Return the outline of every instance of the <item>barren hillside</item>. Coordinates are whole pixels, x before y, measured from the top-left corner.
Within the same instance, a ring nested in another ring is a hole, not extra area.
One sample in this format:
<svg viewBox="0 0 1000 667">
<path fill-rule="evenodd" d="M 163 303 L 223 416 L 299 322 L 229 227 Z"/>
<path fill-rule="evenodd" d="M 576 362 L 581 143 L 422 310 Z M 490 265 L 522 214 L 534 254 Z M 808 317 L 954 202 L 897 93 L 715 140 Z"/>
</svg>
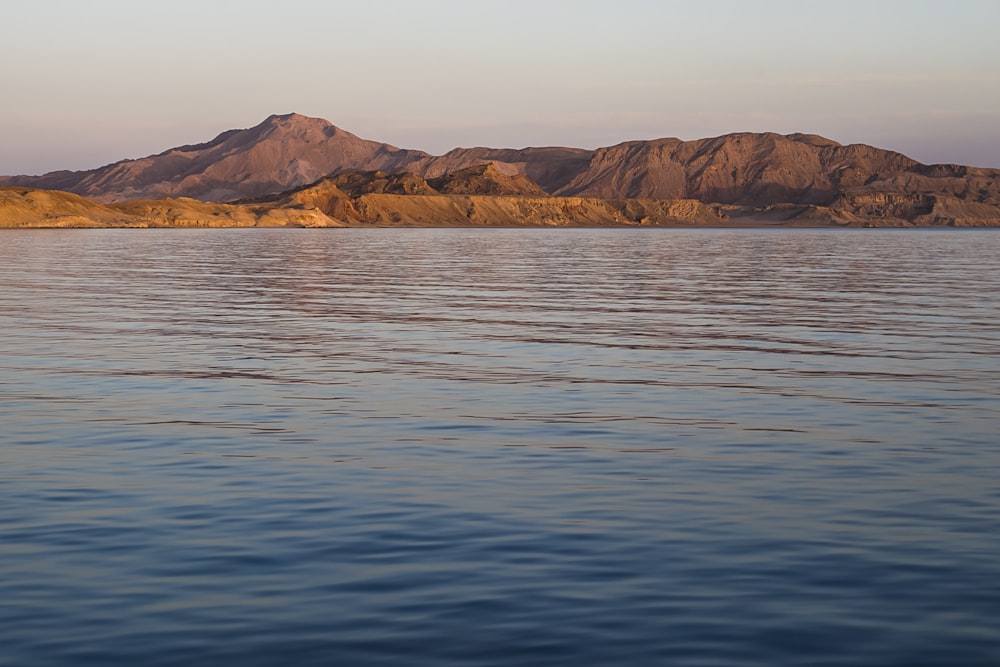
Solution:
<svg viewBox="0 0 1000 667">
<path fill-rule="evenodd" d="M 730 206 L 734 216 L 773 218 L 776 212 L 799 211 L 808 217 L 828 215 L 844 223 L 961 225 L 996 224 L 1000 217 L 1000 170 L 944 165 L 924 165 L 901 154 L 864 145 L 845 145 L 810 134 L 739 133 L 689 142 L 673 138 L 628 142 L 595 150 L 556 147 L 512 149 L 462 148 L 438 157 L 359 138 L 321 119 L 290 114 L 270 117 L 252 129 L 226 131 L 208 143 L 179 147 L 140 160 L 127 160 L 90 171 L 52 173 L 42 176 L 0 177 L 0 184 L 62 190 L 88 196 L 102 202 L 184 197 L 213 202 L 269 197 L 279 199 L 288 191 L 325 181 L 350 198 L 364 195 L 541 197 L 552 196 L 615 200 L 694 200 L 710 206 Z M 324 197 L 315 189 L 311 196 Z"/>
</svg>

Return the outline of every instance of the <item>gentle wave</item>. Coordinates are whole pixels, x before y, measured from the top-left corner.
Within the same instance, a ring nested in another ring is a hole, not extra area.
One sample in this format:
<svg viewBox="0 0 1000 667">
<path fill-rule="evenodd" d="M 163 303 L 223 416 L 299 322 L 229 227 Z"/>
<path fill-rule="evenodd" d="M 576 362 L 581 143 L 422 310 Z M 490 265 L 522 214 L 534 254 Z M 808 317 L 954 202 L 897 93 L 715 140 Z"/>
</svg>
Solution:
<svg viewBox="0 0 1000 667">
<path fill-rule="evenodd" d="M 1000 663 L 1000 559 L 1000 450 L 1000 234 L 986 231 L 425 229 L 421 230 L 113 230 L 4 232 L 0 237 L 0 485 L 0 663 L 15 665 L 428 664 L 986 665 Z"/>
</svg>

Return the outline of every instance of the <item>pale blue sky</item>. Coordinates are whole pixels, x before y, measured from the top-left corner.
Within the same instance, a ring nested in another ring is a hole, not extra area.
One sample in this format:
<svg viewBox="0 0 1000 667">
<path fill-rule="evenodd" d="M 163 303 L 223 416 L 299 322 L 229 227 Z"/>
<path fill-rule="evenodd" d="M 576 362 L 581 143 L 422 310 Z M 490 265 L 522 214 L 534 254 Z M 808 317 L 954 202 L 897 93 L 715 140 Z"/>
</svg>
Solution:
<svg viewBox="0 0 1000 667">
<path fill-rule="evenodd" d="M 61 168 L 80 169 L 209 139 L 225 129 L 253 126 L 272 113 L 298 112 L 324 118 L 360 136 L 439 154 L 455 146 L 608 145 L 625 140 L 674 136 L 691 139 L 743 130 L 818 133 L 844 143 L 862 142 L 898 150 L 926 162 L 955 162 L 1000 168 L 1000 0 L 881 0 L 826 2 L 772 0 L 680 2 L 665 0 L 475 2 L 452 0 L 346 2 L 230 0 L 123 1 L 119 0 L 4 0 L 2 13 L 0 135 L 0 173 L 38 173 Z"/>
</svg>

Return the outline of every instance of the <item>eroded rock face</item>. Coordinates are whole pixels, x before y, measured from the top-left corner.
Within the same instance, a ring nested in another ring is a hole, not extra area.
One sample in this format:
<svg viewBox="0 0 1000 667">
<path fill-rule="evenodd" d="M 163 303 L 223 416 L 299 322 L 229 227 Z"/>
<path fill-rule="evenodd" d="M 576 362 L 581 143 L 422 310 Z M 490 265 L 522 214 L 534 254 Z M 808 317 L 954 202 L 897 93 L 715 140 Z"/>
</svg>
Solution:
<svg viewBox="0 0 1000 667">
<path fill-rule="evenodd" d="M 905 194 L 878 192 L 845 193 L 835 203 L 832 209 L 870 224 L 886 221 L 903 222 L 921 226 L 1000 226 L 1000 207 L 990 204 L 965 200 L 954 196 L 931 194 Z"/>
<path fill-rule="evenodd" d="M 428 182 L 435 190 L 443 194 L 506 196 L 525 196 L 544 197 L 548 194 L 536 183 L 523 174 L 506 172 L 494 162 L 470 167 L 445 174 Z"/>
<path fill-rule="evenodd" d="M 915 225 L 1000 226 L 1000 216 L 992 205 L 966 202 L 952 197 L 857 194 L 843 197 L 832 207 L 812 205 L 780 204 L 759 209 L 737 206 L 711 205 L 690 199 L 609 199 L 555 196 L 435 194 L 393 194 L 375 187 L 354 195 L 339 188 L 332 178 L 284 194 L 233 204 L 203 202 L 188 198 L 145 200 L 103 204 L 66 192 L 0 186 L 0 227 L 237 227 L 288 226 L 303 227 L 382 226 L 727 226 L 911 226 Z M 382 178 L 368 178 L 368 184 L 380 182 Z M 355 182 L 351 174 L 340 181 Z"/>
<path fill-rule="evenodd" d="M 0 227 L 6 228 L 29 227 L 85 227 L 125 225 L 130 217 L 112 208 L 70 193 L 17 187 L 0 187 Z"/>
<path fill-rule="evenodd" d="M 717 138 L 686 142 L 674 139 L 627 143 L 595 151 L 589 167 L 556 193 L 603 197 L 616 196 L 661 198 L 688 197 L 707 202 L 753 206 L 764 206 L 780 202 L 823 205 L 832 203 L 842 188 L 862 185 L 874 177 L 897 173 L 919 164 L 903 155 L 866 146 L 844 146 L 810 135 L 790 135 L 739 133 Z"/>
<path fill-rule="evenodd" d="M 410 226 L 645 226 L 726 225 L 727 219 L 711 207 L 692 200 L 611 200 L 569 197 L 489 196 L 473 195 L 402 196 L 373 194 L 360 197 L 354 201 L 354 214 L 348 219 L 351 225 Z"/>
<path fill-rule="evenodd" d="M 13 187 L 0 187 L 0 228 L 121 227 L 241 227 L 286 226 L 333 227 L 345 224 L 315 207 L 297 206 L 243 205 L 208 203 L 188 198 L 151 200 L 136 200 L 113 204 L 102 204 L 74 194 L 65 192 Z"/>
<path fill-rule="evenodd" d="M 421 177 L 411 173 L 393 174 L 382 171 L 372 172 L 341 172 L 323 180 L 336 186 L 342 191 L 352 196 L 358 196 L 365 194 L 433 195 L 440 194 Z"/>
<path fill-rule="evenodd" d="M 593 155 L 593 151 L 575 148 L 550 147 L 515 149 L 457 148 L 442 156 L 421 158 L 408 166 L 407 170 L 431 180 L 472 167 L 480 167 L 491 163 L 497 170 L 509 175 L 520 174 L 537 184 L 547 193 L 556 193 L 579 174 L 586 170 Z"/>
<path fill-rule="evenodd" d="M 607 200 L 567 197 L 422 194 L 415 195 L 372 192 L 351 196 L 329 179 L 282 196 L 234 204 L 200 202 L 189 198 L 146 200 L 102 204 L 71 193 L 21 188 L 0 187 L 0 227 L 17 228 L 62 227 L 242 227 L 287 226 L 329 227 L 346 226 L 571 226 L 718 225 L 726 223 L 726 216 L 712 207 L 690 200 Z"/>
<path fill-rule="evenodd" d="M 879 192 L 862 192 L 850 194 L 844 194 L 836 200 L 831 208 L 864 218 L 897 218 L 907 220 L 912 220 L 920 216 L 926 215 L 933 210 L 936 200 L 933 195 L 919 194 L 906 194 Z"/>
</svg>

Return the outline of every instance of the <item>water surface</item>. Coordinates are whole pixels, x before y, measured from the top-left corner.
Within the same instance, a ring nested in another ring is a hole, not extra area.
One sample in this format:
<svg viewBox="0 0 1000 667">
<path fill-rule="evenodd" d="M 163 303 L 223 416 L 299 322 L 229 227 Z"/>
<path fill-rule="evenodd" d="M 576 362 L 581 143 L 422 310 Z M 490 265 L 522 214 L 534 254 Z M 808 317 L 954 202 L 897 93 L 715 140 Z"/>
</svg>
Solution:
<svg viewBox="0 0 1000 667">
<path fill-rule="evenodd" d="M 1000 662 L 1000 233 L 969 231 L 719 230 L 226 230 L 4 231 L 0 243 L 0 665 L 987 665 Z"/>
</svg>

